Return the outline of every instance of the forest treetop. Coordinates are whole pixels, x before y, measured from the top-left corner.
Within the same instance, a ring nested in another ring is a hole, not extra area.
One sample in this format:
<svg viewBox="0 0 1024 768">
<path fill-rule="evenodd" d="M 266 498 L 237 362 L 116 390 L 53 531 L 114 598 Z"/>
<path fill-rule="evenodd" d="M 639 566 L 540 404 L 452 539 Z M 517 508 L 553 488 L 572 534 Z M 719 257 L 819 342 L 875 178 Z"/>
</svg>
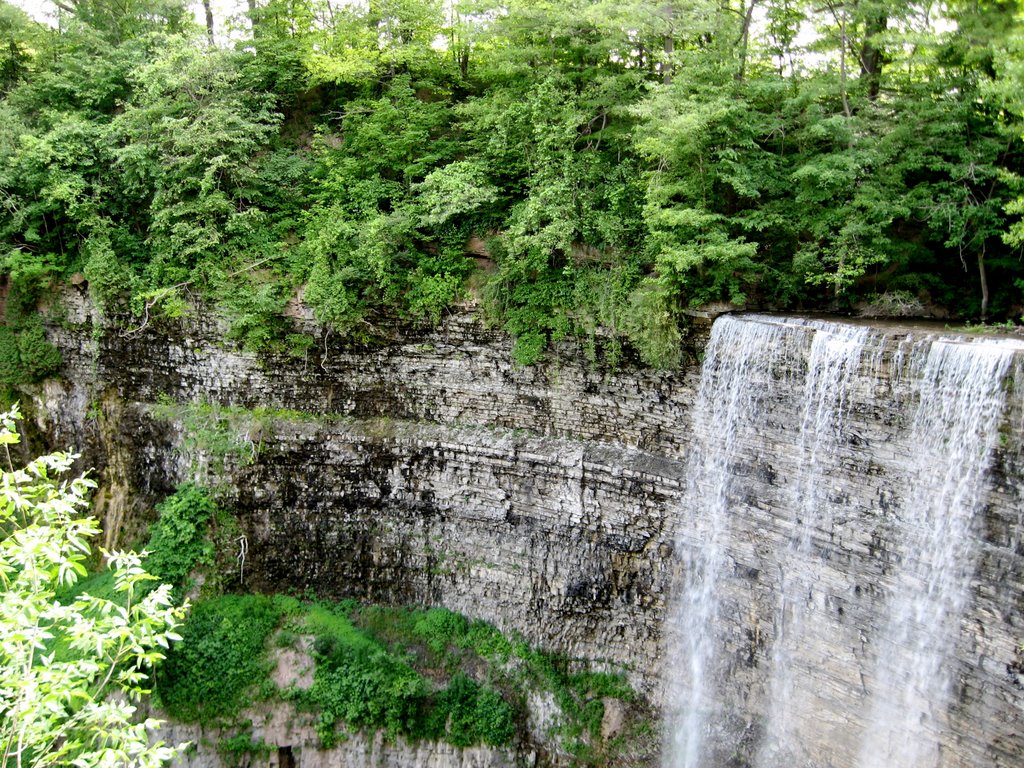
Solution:
<svg viewBox="0 0 1024 768">
<path fill-rule="evenodd" d="M 53 29 L 0 1 L 0 256 L 6 291 L 6 326 L 0 329 L 0 357 L 37 375 L 46 368 L 36 302 L 53 282 L 82 272 L 95 302 L 112 318 L 179 312 L 190 295 L 205 298 L 247 346 L 304 348 L 283 314 L 287 303 L 301 298 L 331 332 L 372 340 L 388 316 L 433 322 L 470 290 L 491 318 L 515 337 L 518 360 L 536 361 L 552 342 L 573 334 L 615 356 L 626 341 L 651 365 L 677 363 L 685 310 L 713 300 L 769 308 L 876 308 L 905 314 L 937 308 L 969 319 L 1018 319 L 1024 309 L 1024 186 L 1024 36 L 1018 2 L 899 3 L 877 0 L 690 0 L 524 0 L 501 3 L 484 0 L 250 0 L 232 33 L 207 10 L 207 28 L 199 28 L 182 0 L 57 0 Z"/>
</svg>

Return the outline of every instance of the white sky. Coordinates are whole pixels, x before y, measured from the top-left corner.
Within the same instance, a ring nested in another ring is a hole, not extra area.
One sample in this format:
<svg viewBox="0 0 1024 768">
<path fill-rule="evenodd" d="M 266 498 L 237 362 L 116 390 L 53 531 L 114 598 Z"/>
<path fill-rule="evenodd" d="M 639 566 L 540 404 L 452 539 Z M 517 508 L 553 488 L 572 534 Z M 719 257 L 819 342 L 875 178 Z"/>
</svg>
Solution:
<svg viewBox="0 0 1024 768">
<path fill-rule="evenodd" d="M 55 25 L 55 5 L 49 0 L 7 0 L 24 10 L 37 21 Z M 215 21 L 215 28 L 219 34 L 223 32 L 223 28 L 228 18 L 240 13 L 246 8 L 245 0 L 212 0 L 212 5 Z M 205 18 L 201 0 L 195 0 L 188 5 L 193 12 L 198 23 L 205 28 Z"/>
</svg>

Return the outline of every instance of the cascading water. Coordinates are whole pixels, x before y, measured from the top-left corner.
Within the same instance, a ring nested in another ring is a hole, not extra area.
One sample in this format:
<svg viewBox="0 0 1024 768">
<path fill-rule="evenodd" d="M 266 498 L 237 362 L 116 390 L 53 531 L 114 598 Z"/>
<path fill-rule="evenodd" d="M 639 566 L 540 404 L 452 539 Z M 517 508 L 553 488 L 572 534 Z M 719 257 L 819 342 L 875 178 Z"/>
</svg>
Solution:
<svg viewBox="0 0 1024 768">
<path fill-rule="evenodd" d="M 784 765 L 838 768 L 932 768 L 943 763 L 938 753 L 951 696 L 950 660 L 970 594 L 969 586 L 978 553 L 975 519 L 984 501 L 989 467 L 1006 409 L 1006 375 L 1022 345 L 1008 341 L 967 343 L 886 333 L 846 324 L 749 316 L 720 318 L 714 325 L 693 410 L 694 446 L 688 469 L 683 528 L 676 543 L 686 569 L 671 626 L 670 737 L 666 746 L 665 768 L 718 768 L 744 758 L 762 768 Z M 882 574 L 861 599 L 861 575 L 847 563 L 833 566 L 832 536 L 853 535 L 848 519 L 869 521 L 880 541 L 843 544 L 842 557 L 855 551 Z M 883 444 L 872 445 L 847 431 L 848 404 L 852 401 L 890 409 Z M 752 644 L 747 666 L 760 671 L 744 672 L 737 653 L 737 626 L 770 626 L 760 652 Z M 860 467 L 885 474 L 879 497 L 850 499 L 861 487 L 849 474 Z M 753 544 L 730 529 L 735 516 L 770 526 Z M 779 497 L 753 499 L 748 485 L 762 464 L 782 477 L 758 481 L 760 490 Z M 763 587 L 736 588 L 746 571 Z M 861 613 L 844 618 L 837 597 Z M 758 442 L 764 429 L 777 437 L 770 448 Z M 737 747 L 739 739 L 748 737 L 761 746 Z M 739 680 L 756 681 L 736 693 Z M 844 647 L 842 659 L 827 656 Z"/>
<path fill-rule="evenodd" d="M 871 688 L 872 707 L 859 760 L 861 768 L 912 768 L 939 764 L 939 746 L 951 694 L 952 677 L 949 662 L 969 595 L 968 588 L 978 556 L 978 539 L 974 527 L 1006 403 L 1005 378 L 1012 362 L 1014 349 L 1003 343 L 953 343 L 942 341 L 931 344 L 920 380 L 920 399 L 910 434 L 909 445 L 915 452 L 899 533 L 904 558 L 896 574 L 886 630 L 877 642 L 878 665 Z"/>
<path fill-rule="evenodd" d="M 784 360 L 800 337 L 785 325 L 725 317 L 715 323 L 705 357 L 699 391 L 694 409 L 697 440 L 688 468 L 687 511 L 691 521 L 678 545 L 684 554 L 685 584 L 675 613 L 672 634 L 677 664 L 670 696 L 679 709 L 670 716 L 674 722 L 667 747 L 668 768 L 697 768 L 702 765 L 709 729 L 714 727 L 719 702 L 714 687 L 718 640 L 714 630 L 719 606 L 718 584 L 725 567 L 725 540 L 734 479 L 732 468 L 738 456 L 755 439 L 762 405 L 774 386 L 781 386 L 776 371 L 779 361 Z"/>
<path fill-rule="evenodd" d="M 816 616 L 825 611 L 822 591 L 803 564 L 815 555 L 814 540 L 825 538 L 821 530 L 827 528 L 833 507 L 829 500 L 828 476 L 843 440 L 845 414 L 870 334 L 868 328 L 828 323 L 815 323 L 803 392 L 803 409 L 798 440 L 798 465 L 791 493 L 792 527 L 788 551 L 779 554 L 779 600 L 774 625 L 777 629 L 771 655 L 770 706 L 758 765 L 768 768 L 791 763 L 801 752 L 801 726 L 805 726 L 816 705 L 815 699 L 807 694 L 813 690 L 811 676 L 820 666 L 820 660 L 806 658 L 811 649 L 820 647 L 812 638 L 822 627 Z"/>
</svg>

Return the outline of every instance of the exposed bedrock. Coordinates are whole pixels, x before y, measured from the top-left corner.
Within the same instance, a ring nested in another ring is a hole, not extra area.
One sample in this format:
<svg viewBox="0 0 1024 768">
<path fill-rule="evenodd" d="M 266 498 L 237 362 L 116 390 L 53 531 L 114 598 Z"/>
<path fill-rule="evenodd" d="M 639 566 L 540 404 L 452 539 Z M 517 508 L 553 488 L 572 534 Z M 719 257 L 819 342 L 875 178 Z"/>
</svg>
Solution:
<svg viewBox="0 0 1024 768">
<path fill-rule="evenodd" d="M 700 366 L 665 374 L 623 366 L 611 372 L 568 349 L 544 366 L 523 369 L 511 362 L 509 342 L 468 312 L 450 317 L 435 331 L 410 330 L 378 347 L 349 347 L 327 338 L 303 360 L 251 355 L 223 343 L 215 322 L 191 321 L 125 336 L 113 331 L 95 337 L 83 310 L 72 307 L 67 324 L 50 332 L 66 356 L 62 380 L 47 383 L 37 398 L 37 419 L 55 445 L 75 445 L 103 483 L 107 523 L 131 536 L 147 518 L 151 504 L 181 481 L 212 470 L 182 433 L 183 422 L 153 411 L 160 400 L 297 410 L 316 418 L 271 412 L 249 436 L 253 451 L 227 456 L 223 473 L 249 545 L 244 583 L 258 589 L 293 589 L 386 602 L 442 605 L 514 630 L 550 649 L 623 667 L 655 706 L 677 707 L 670 672 L 683 665 L 677 645 L 696 617 L 673 609 L 714 537 L 722 544 L 709 643 L 715 644 L 711 712 L 702 725 L 716 747 L 703 766 L 765 764 L 766 734 L 790 733 L 801 746 L 787 764 L 842 768 L 859 766 L 896 592 L 906 587 L 899 570 L 909 556 L 901 526 L 916 449 L 907 439 L 919 395 L 903 330 L 876 334 L 844 396 L 842 429 L 815 461 L 826 470 L 808 487 L 807 396 L 815 326 L 799 327 L 744 392 L 762 405 L 737 435 L 728 457 L 727 517 L 714 529 L 704 497 L 716 492 L 693 466 L 699 448 L 715 441 L 713 421 L 697 417 Z M 1024 764 L 1024 658 L 1024 540 L 1021 519 L 1022 413 L 1019 393 L 1010 393 L 969 535 L 978 543 L 965 580 L 966 606 L 951 633 L 951 699 L 942 706 L 941 765 L 1008 766 Z M 795 614 L 799 620 L 799 647 L 779 652 L 786 627 Z M 785 724 L 776 723 L 780 691 L 792 691 Z M 783 662 L 790 671 L 781 689 L 776 675 Z M 822 503 L 804 509 L 805 491 Z M 692 340 L 699 353 L 707 334 Z"/>
</svg>

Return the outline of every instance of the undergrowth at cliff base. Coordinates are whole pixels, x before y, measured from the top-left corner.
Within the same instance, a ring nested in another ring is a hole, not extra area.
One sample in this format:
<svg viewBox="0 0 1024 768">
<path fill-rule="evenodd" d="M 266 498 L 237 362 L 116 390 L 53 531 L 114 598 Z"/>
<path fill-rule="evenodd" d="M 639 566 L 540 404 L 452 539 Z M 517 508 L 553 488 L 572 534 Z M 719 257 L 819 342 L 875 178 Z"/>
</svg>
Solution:
<svg viewBox="0 0 1024 768">
<path fill-rule="evenodd" d="M 575 765 L 611 766 L 632 737 L 641 738 L 647 725 L 637 698 L 621 673 L 594 670 L 588 661 L 570 659 L 533 648 L 521 636 L 504 634 L 491 624 L 441 608 L 386 607 L 347 600 L 335 602 L 284 595 L 232 594 L 225 590 L 239 587 L 232 546 L 239 536 L 237 522 L 208 489 L 186 483 L 159 505 L 147 546 L 147 565 L 160 580 L 173 584 L 177 601 L 189 595 L 192 605 L 178 641 L 154 673 L 156 702 L 174 719 L 221 730 L 219 750 L 227 761 L 239 763 L 270 748 L 252 733 L 252 720 L 257 713 L 284 706 L 314 725 L 322 747 L 338 746 L 356 730 L 383 732 L 388 739 L 442 741 L 457 746 L 515 747 L 526 743 L 570 755 Z M 601 731 L 607 702 L 631 714 L 625 731 L 605 740 Z M 84 579 L 79 586 L 93 594 L 113 593 L 108 573 Z M 553 701 L 556 713 L 541 723 L 531 723 L 530 701 Z M 279 662 L 286 653 L 303 672 L 297 676 L 280 673 Z"/>
<path fill-rule="evenodd" d="M 553 740 L 580 765 L 606 765 L 617 744 L 600 740 L 605 701 L 615 698 L 628 708 L 636 696 L 621 674 L 590 671 L 584 665 L 531 648 L 522 638 L 508 637 L 489 624 L 441 608 L 421 609 L 361 605 L 355 602 L 306 602 L 280 595 L 222 595 L 197 602 L 182 632 L 183 640 L 172 649 L 158 676 L 157 696 L 170 715 L 179 720 L 236 729 L 239 743 L 246 741 L 246 717 L 262 703 L 288 703 L 314 722 L 323 748 L 340 744 L 355 730 L 383 731 L 387 737 L 448 742 L 459 747 L 475 746 L 510 747 L 532 738 L 526 728 L 528 696 L 540 693 L 555 701 L 560 712 L 541 737 Z M 277 655 L 285 649 L 306 656 L 314 671 L 310 681 L 279 686 L 273 681 Z"/>
</svg>

